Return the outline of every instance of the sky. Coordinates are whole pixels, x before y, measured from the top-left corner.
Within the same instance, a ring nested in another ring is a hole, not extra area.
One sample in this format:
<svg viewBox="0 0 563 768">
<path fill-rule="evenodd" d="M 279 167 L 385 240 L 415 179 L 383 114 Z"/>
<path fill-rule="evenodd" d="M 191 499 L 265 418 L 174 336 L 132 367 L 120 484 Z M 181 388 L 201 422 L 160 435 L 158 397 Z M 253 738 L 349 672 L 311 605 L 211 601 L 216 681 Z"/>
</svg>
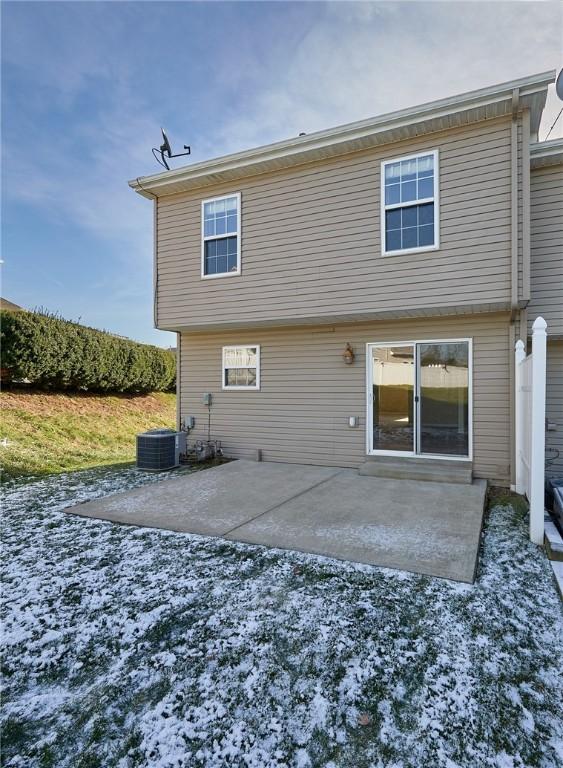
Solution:
<svg viewBox="0 0 563 768">
<path fill-rule="evenodd" d="M 174 345 L 175 335 L 152 329 L 152 204 L 129 189 L 127 180 L 159 171 L 150 149 L 160 144 L 160 125 L 165 126 L 175 150 L 191 144 L 193 162 L 430 101 L 563 65 L 563 3 L 558 2 L 256 2 L 6 2 L 2 2 L 2 296 L 29 309 L 42 307 L 70 319 L 161 346 Z M 543 139 L 562 105 L 551 92 L 539 136 Z M 563 135 L 563 118 L 558 119 L 550 138 Z"/>
</svg>

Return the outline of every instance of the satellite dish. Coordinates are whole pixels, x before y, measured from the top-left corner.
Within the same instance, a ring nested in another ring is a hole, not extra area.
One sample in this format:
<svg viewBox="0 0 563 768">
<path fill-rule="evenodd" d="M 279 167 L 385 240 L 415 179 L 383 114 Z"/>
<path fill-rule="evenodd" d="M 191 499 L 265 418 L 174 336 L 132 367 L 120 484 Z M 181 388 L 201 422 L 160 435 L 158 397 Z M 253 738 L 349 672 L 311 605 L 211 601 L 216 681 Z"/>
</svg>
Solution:
<svg viewBox="0 0 563 768">
<path fill-rule="evenodd" d="M 559 73 L 556 80 L 556 92 L 559 99 L 563 101 L 563 68 L 562 68 Z"/>
<path fill-rule="evenodd" d="M 172 154 L 171 147 L 167 136 L 164 128 L 161 128 L 162 137 L 163 139 L 163 143 L 160 148 L 161 153 L 166 153 L 170 158 Z"/>
<path fill-rule="evenodd" d="M 159 149 L 153 147 L 152 151 L 154 158 L 167 170 L 171 170 L 165 156 L 172 158 L 190 155 L 191 151 L 190 147 L 184 144 L 184 150 L 188 150 L 186 152 L 174 154 L 172 152 L 171 146 L 164 128 L 161 128 L 163 142 Z"/>
</svg>

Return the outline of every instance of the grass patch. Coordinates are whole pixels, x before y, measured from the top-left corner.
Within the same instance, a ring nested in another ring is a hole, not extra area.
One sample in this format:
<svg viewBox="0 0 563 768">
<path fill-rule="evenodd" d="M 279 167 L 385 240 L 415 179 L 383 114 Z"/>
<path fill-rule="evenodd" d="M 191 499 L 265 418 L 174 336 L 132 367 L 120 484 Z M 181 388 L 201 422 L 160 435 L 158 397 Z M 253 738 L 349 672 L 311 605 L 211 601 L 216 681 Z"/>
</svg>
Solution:
<svg viewBox="0 0 563 768">
<path fill-rule="evenodd" d="M 4 630 L 3 765 L 21 768 L 91 768 L 122 765 L 131 768 L 155 766 L 278 768 L 283 765 L 310 768 L 368 768 L 379 766 L 410 768 L 553 768 L 560 765 L 563 711 L 561 609 L 550 566 L 540 549 L 529 541 L 527 518 L 503 502 L 512 495 L 494 488 L 490 500 L 496 499 L 485 521 L 480 575 L 473 585 L 186 534 L 124 526 L 64 514 L 69 504 L 162 481 L 168 474 L 155 476 L 127 469 L 103 468 L 5 484 L 2 570 L 5 599 L 0 607 Z"/>
<path fill-rule="evenodd" d="M 522 515 L 528 512 L 529 506 L 524 496 L 518 494 L 506 488 L 496 486 L 492 486 L 488 488 L 487 497 L 487 511 L 496 506 L 511 506 L 515 512 Z"/>
<path fill-rule="evenodd" d="M 150 428 L 175 426 L 176 396 L 170 393 L 154 393 L 136 396 L 77 393 L 49 393 L 24 390 L 10 390 L 0 393 L 0 409 L 2 413 L 2 424 L 0 438 L 7 438 L 7 446 L 0 446 L 0 460 L 5 477 L 34 476 L 107 465 L 131 462 L 135 457 L 135 434 Z"/>
</svg>

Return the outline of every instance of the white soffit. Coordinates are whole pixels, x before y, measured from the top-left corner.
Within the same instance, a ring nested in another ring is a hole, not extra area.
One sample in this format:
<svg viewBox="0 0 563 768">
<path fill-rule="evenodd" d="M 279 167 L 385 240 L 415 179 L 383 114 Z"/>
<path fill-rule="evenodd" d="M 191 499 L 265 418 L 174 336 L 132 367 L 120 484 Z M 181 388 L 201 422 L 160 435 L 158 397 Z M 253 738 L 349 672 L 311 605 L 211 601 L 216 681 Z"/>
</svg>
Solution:
<svg viewBox="0 0 563 768">
<path fill-rule="evenodd" d="M 380 116 L 217 158 L 157 174 L 130 180 L 129 185 L 140 194 L 150 199 L 283 169 L 298 165 L 421 136 L 511 114 L 513 109 L 513 95 L 518 92 L 520 109 L 530 109 L 532 136 L 537 132 L 549 85 L 555 80 L 555 70 L 540 74 Z"/>
</svg>

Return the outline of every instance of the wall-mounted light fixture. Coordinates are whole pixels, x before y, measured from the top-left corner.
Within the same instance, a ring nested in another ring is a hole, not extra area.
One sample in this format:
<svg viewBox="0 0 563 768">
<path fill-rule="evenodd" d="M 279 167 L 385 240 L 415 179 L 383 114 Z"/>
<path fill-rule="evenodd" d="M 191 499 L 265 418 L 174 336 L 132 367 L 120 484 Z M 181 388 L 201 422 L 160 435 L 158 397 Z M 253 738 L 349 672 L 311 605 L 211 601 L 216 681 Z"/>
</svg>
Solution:
<svg viewBox="0 0 563 768">
<path fill-rule="evenodd" d="M 355 355 L 352 347 L 350 343 L 348 342 L 343 353 L 342 357 L 345 364 L 349 365 L 353 364 L 355 359 Z"/>
</svg>

